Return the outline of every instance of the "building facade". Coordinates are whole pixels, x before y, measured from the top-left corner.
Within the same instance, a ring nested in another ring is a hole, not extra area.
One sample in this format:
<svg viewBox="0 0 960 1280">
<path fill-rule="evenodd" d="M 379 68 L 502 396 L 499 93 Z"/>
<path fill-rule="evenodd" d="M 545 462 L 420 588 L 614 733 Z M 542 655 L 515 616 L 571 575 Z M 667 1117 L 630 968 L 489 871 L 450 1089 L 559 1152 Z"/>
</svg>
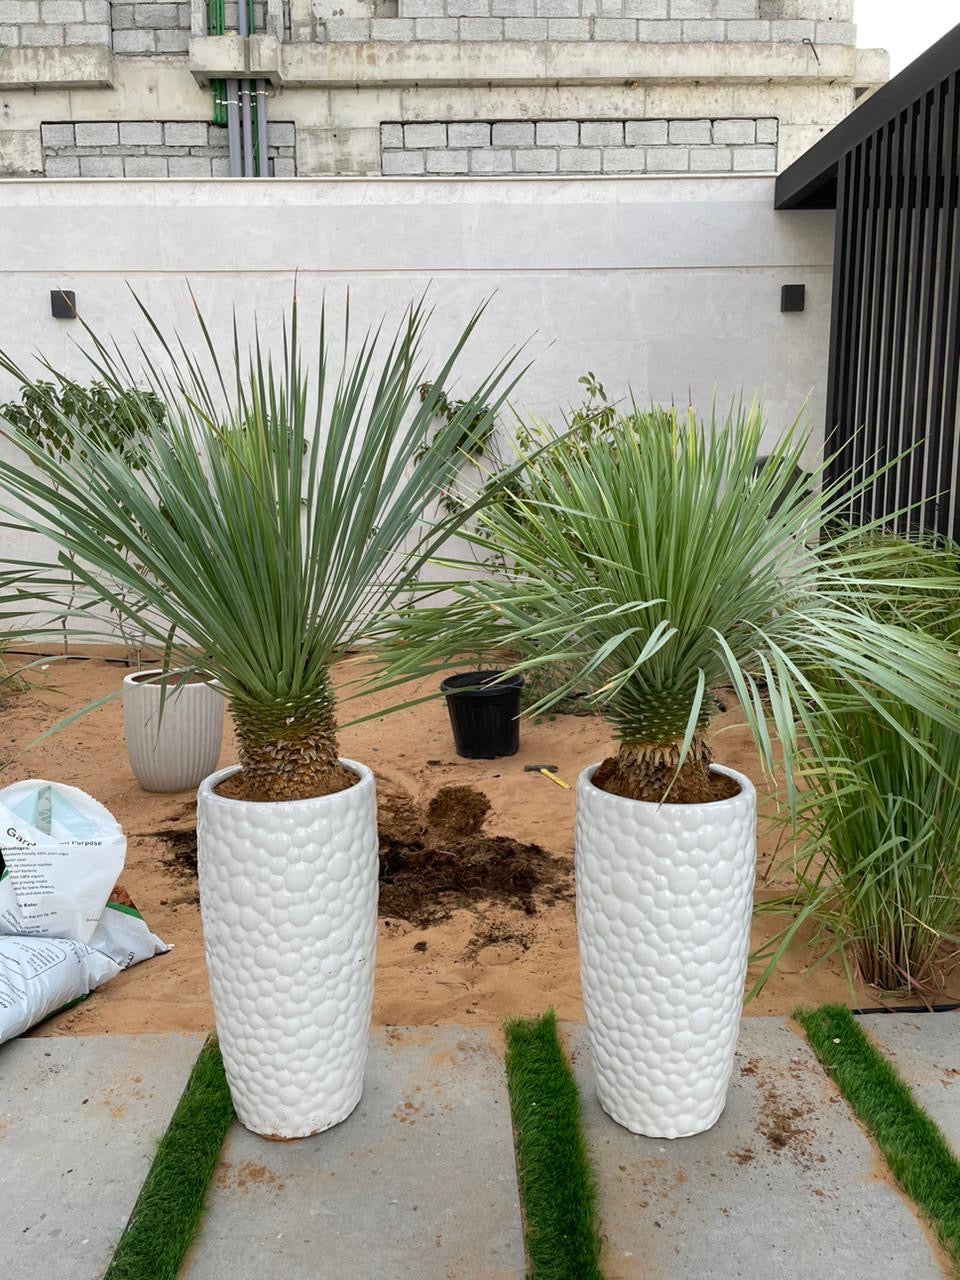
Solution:
<svg viewBox="0 0 960 1280">
<path fill-rule="evenodd" d="M 884 52 L 857 49 L 852 0 L 243 0 L 0 0 L 0 175 L 10 177 L 151 177 L 372 175 L 411 176 L 750 174 L 775 172 L 789 164 L 888 77 Z"/>
</svg>

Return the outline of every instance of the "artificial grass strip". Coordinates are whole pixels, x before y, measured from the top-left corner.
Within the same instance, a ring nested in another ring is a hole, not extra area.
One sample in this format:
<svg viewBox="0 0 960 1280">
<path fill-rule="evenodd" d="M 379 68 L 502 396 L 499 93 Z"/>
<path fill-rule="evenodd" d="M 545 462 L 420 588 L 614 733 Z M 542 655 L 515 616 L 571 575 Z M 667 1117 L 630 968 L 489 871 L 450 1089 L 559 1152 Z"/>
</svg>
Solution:
<svg viewBox="0 0 960 1280">
<path fill-rule="evenodd" d="M 960 1273 L 960 1163 L 950 1150 L 939 1128 L 920 1106 L 886 1057 L 870 1042 L 845 1006 L 825 1005 L 815 1010 L 798 1009 L 794 1015 L 802 1026 L 813 1049 L 863 1125 L 872 1135 L 900 1186 L 925 1215 Z"/>
<path fill-rule="evenodd" d="M 509 1021 L 505 1026 L 507 1045 L 506 1066 L 515 1137 L 520 1193 L 524 1212 L 527 1251 L 531 1264 L 528 1280 L 601 1280 L 594 1188 L 582 1127 L 578 1089 L 558 1039 L 555 1013 L 551 1010 L 541 1019 Z"/>
<path fill-rule="evenodd" d="M 176 1280 L 183 1259 L 201 1220 L 206 1192 L 234 1114 L 219 1049 L 212 1035 L 202 1048 L 169 1125 L 158 1146 L 156 1155 L 104 1280 Z"/>
</svg>

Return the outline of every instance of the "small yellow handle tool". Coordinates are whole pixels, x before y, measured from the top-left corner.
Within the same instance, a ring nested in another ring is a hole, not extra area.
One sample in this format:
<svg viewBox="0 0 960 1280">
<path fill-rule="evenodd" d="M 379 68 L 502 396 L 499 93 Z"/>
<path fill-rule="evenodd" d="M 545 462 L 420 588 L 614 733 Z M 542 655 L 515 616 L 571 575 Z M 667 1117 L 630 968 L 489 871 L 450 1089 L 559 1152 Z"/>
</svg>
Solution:
<svg viewBox="0 0 960 1280">
<path fill-rule="evenodd" d="M 562 789 L 571 789 L 569 784 L 560 778 L 556 776 L 558 766 L 552 765 L 529 764 L 524 766 L 525 772 L 537 772 L 546 777 Z"/>
</svg>

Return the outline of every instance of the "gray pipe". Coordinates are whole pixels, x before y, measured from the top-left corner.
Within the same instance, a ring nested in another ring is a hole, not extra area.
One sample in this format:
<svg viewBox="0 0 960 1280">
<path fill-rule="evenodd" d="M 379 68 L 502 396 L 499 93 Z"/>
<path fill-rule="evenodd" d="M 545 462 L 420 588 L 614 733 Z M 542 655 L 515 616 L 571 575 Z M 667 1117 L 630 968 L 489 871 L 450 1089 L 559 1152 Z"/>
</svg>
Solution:
<svg viewBox="0 0 960 1280">
<path fill-rule="evenodd" d="M 264 177 L 270 176 L 268 154 L 267 131 L 267 95 L 265 89 L 265 81 L 259 79 L 256 83 L 257 101 L 258 137 L 259 176 Z"/>
<path fill-rule="evenodd" d="M 242 172 L 245 177 L 254 176 L 254 164 L 251 105 L 250 95 L 252 82 L 248 80 L 237 81 L 240 94 L 240 110 L 242 137 Z M 238 33 L 244 39 L 250 35 L 248 0 L 238 0 Z"/>
<path fill-rule="evenodd" d="M 229 172 L 231 177 L 242 176 L 241 136 L 240 118 L 238 97 L 239 93 L 239 82 L 235 79 L 228 79 L 226 83 L 229 157 Z"/>
<path fill-rule="evenodd" d="M 252 129 L 251 98 L 251 80 L 240 80 L 242 135 L 243 157 L 243 176 L 247 177 L 254 176 L 254 163 Z"/>
</svg>

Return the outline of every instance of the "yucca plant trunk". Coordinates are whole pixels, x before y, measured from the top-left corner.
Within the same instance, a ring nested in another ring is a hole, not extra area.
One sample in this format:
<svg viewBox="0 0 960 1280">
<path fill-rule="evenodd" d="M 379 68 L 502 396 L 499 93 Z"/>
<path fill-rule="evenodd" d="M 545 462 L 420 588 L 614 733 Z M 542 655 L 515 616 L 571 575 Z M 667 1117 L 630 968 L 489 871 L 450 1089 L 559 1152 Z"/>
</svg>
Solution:
<svg viewBox="0 0 960 1280">
<path fill-rule="evenodd" d="M 687 753 L 681 764 L 681 741 L 653 742 L 623 741 L 616 754 L 603 761 L 593 776 L 593 785 L 612 794 L 646 802 L 701 803 L 726 798 L 736 793 L 736 786 L 727 775 L 711 772 L 712 753 L 705 736 L 696 734 Z"/>
<path fill-rule="evenodd" d="M 333 690 L 305 711 L 299 706 L 249 704 L 233 698 L 230 707 L 237 735 L 241 772 L 232 776 L 221 788 L 221 793 L 237 799 L 262 802 L 301 800 L 334 794 L 355 784 L 357 778 L 339 761 Z"/>
</svg>

